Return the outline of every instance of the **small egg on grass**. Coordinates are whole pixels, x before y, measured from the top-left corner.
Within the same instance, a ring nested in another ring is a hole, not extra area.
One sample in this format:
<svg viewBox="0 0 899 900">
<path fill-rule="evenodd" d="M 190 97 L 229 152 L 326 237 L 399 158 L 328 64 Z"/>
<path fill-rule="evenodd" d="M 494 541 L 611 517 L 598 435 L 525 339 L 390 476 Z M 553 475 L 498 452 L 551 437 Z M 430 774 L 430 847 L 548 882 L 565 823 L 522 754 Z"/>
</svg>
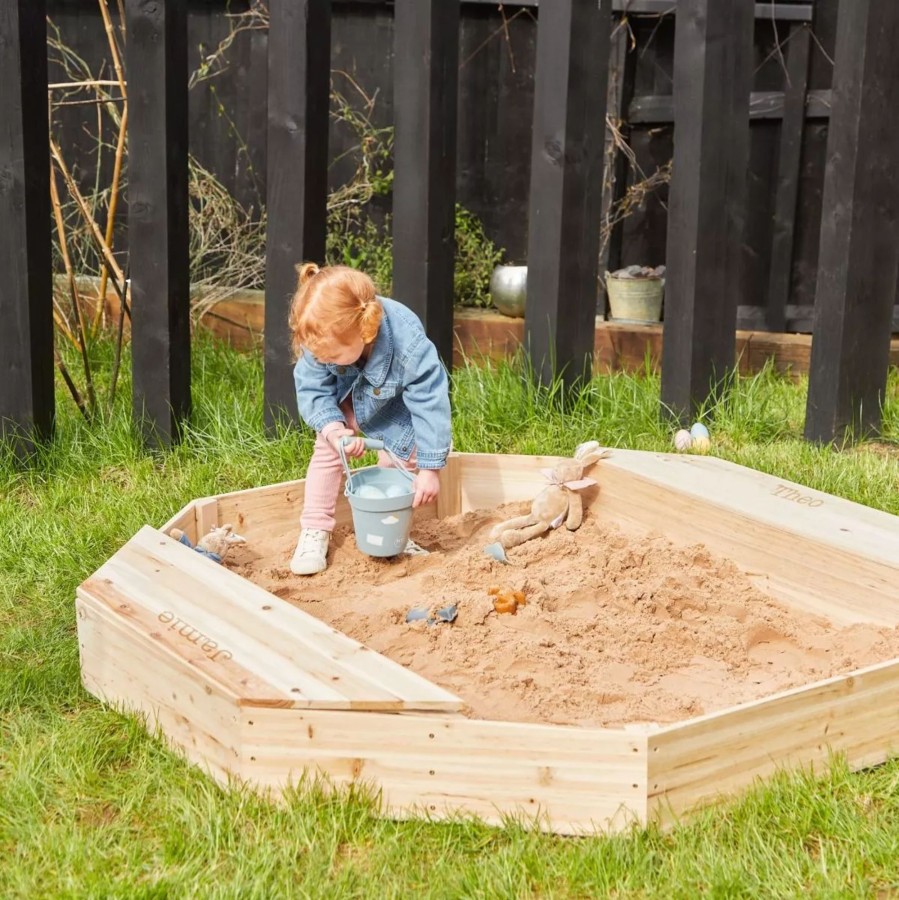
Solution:
<svg viewBox="0 0 899 900">
<path fill-rule="evenodd" d="M 695 422 L 690 429 L 690 434 L 694 441 L 698 438 L 710 439 L 710 435 L 707 427 L 700 422 Z"/>
<path fill-rule="evenodd" d="M 676 432 L 673 440 L 676 450 L 683 451 L 690 449 L 693 442 L 693 439 L 689 431 L 685 429 L 681 429 Z"/>
</svg>

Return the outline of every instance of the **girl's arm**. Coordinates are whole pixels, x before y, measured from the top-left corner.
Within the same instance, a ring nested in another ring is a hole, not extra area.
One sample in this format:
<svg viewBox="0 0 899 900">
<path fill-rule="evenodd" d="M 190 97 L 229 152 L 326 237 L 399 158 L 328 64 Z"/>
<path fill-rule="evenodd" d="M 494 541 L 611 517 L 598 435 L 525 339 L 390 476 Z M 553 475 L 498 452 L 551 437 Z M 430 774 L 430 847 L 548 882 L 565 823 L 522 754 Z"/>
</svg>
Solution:
<svg viewBox="0 0 899 900">
<path fill-rule="evenodd" d="M 405 364 L 403 400 L 410 413 L 415 434 L 417 465 L 419 469 L 439 469 L 444 467 L 451 447 L 451 413 L 449 395 L 449 379 L 433 343 L 424 336 L 421 341 L 413 347 Z"/>
<path fill-rule="evenodd" d="M 294 377 L 298 408 L 301 417 L 315 432 L 321 432 L 327 424 L 334 422 L 345 423 L 345 418 L 338 405 L 336 376 L 324 365 L 315 360 L 310 353 L 304 352 L 297 362 L 294 371 Z"/>
</svg>

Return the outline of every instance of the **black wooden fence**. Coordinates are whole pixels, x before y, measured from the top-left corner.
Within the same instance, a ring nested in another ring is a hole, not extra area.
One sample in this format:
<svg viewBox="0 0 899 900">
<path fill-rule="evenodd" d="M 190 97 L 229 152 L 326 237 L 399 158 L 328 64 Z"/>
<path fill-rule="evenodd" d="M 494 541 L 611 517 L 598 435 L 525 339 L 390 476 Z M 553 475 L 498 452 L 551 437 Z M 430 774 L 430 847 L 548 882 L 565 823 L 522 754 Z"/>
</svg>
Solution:
<svg viewBox="0 0 899 900">
<path fill-rule="evenodd" d="M 888 4 L 873 19 L 874 0 L 841 0 L 834 94 L 807 94 L 810 2 L 755 4 L 750 0 L 678 0 L 676 16 L 665 16 L 674 0 L 614 0 L 613 9 L 655 15 L 639 28 L 675 29 L 670 68 L 676 91 L 639 96 L 639 58 L 615 99 L 629 110 L 632 144 L 642 128 L 648 154 L 655 154 L 653 124 L 673 119 L 677 137 L 669 204 L 663 400 L 684 415 L 707 395 L 715 379 L 732 364 L 738 308 L 746 296 L 747 197 L 755 197 L 750 122 L 776 113 L 781 121 L 776 183 L 770 281 L 778 293 L 773 315 L 779 324 L 785 317 L 788 247 L 798 239 L 795 212 L 802 174 L 801 138 L 809 114 L 830 107 L 829 148 L 824 193 L 807 437 L 824 441 L 838 437 L 847 426 L 877 426 L 885 381 L 899 247 L 893 233 L 897 187 L 892 165 L 899 144 L 886 102 L 896 83 L 890 55 L 899 31 L 899 6 Z M 528 260 L 531 283 L 526 322 L 534 364 L 545 377 L 557 369 L 578 377 L 592 348 L 599 225 L 597 187 L 602 181 L 601 123 L 606 113 L 605 81 L 610 67 L 609 0 L 542 0 L 537 26 L 535 103 L 530 121 Z M 189 407 L 186 179 L 188 0 L 124 0 L 129 27 L 128 68 L 131 105 L 130 214 L 135 410 L 155 439 L 170 442 Z M 47 200 L 45 0 L 0 0 L 0 258 L 11 275 L 0 282 L 0 419 L 5 430 L 49 432 L 52 421 L 52 344 Z M 395 272 L 444 354 L 451 338 L 451 235 L 447 230 L 456 190 L 452 150 L 456 133 L 455 69 L 474 57 L 460 54 L 459 0 L 395 0 L 394 66 L 397 164 Z M 266 49 L 269 236 L 267 278 L 266 406 L 268 419 L 295 415 L 283 318 L 296 260 L 323 255 L 328 138 L 326 107 L 331 0 L 268 0 L 274 28 Z M 776 96 L 753 87 L 752 18 L 793 28 L 786 62 L 792 77 Z M 460 132 L 485 109 L 484 102 L 460 92 Z M 355 9 L 383 4 L 355 2 Z"/>
<path fill-rule="evenodd" d="M 757 4 L 754 34 L 747 207 L 740 245 L 738 324 L 741 328 L 811 331 L 815 288 L 838 0 L 818 0 L 813 4 Z M 481 219 L 489 236 L 506 251 L 510 262 L 524 263 L 528 254 L 528 207 L 537 35 L 535 0 L 505 3 L 500 15 L 496 1 L 462 0 L 458 44 L 458 117 L 455 160 L 457 200 Z M 190 150 L 246 207 L 266 199 L 266 99 L 268 31 L 255 29 L 239 33 L 226 53 L 228 67 L 211 81 L 198 83 L 189 94 Z M 647 177 L 673 158 L 673 79 L 675 16 L 658 14 L 675 6 L 675 0 L 643 1 L 628 6 L 627 28 L 616 31 L 611 45 L 609 115 L 621 121 L 638 165 Z M 391 125 L 395 120 L 394 88 L 403 74 L 394 70 L 394 8 L 387 0 L 335 0 L 332 7 L 331 65 L 335 88 L 354 99 L 348 76 L 375 100 L 372 119 L 377 127 Z M 603 265 L 662 264 L 666 256 L 668 186 L 662 181 L 614 232 Z M 96 71 L 109 50 L 95 0 L 47 0 L 49 15 L 67 41 Z M 234 22 L 225 12 L 240 13 L 250 0 L 187 0 L 189 66 L 193 72 L 228 33 Z M 86 133 L 83 106 L 57 108 L 54 117 L 66 157 L 90 187 L 96 164 L 96 144 Z M 333 121 L 329 129 L 329 182 L 335 188 L 353 171 L 349 150 L 358 137 L 344 125 Z M 615 164 L 615 199 L 644 179 L 620 154 Z M 114 243 L 125 257 L 128 235 L 123 226 Z M 391 197 L 376 199 L 377 214 L 390 210 Z M 64 82 L 64 73 L 51 68 L 51 81 Z"/>
</svg>

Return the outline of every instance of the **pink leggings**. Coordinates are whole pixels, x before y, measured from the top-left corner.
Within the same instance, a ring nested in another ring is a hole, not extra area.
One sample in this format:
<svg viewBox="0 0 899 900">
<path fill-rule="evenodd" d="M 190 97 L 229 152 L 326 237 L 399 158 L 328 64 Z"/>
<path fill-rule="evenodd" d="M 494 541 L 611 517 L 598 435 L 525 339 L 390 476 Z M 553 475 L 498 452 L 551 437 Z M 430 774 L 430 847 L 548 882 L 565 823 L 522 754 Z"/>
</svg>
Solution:
<svg viewBox="0 0 899 900">
<path fill-rule="evenodd" d="M 319 432 L 316 437 L 313 453 L 306 475 L 303 512 L 300 520 L 301 528 L 319 529 L 331 532 L 335 526 L 335 514 L 337 499 L 343 476 L 343 467 L 337 452 Z M 341 406 L 348 428 L 358 432 L 358 426 L 349 397 Z M 387 453 L 380 451 L 378 455 L 378 466 L 392 467 L 393 463 Z M 410 469 L 415 469 L 415 451 L 405 466 Z"/>
</svg>

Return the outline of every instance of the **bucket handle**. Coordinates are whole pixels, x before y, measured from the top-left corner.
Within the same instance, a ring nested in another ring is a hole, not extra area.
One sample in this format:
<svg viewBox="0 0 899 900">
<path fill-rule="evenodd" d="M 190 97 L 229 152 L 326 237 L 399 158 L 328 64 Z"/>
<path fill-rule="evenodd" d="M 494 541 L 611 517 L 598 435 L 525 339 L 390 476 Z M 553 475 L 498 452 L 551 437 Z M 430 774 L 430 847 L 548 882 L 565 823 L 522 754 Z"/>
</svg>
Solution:
<svg viewBox="0 0 899 900">
<path fill-rule="evenodd" d="M 393 451 L 386 447 L 383 440 L 368 438 L 363 438 L 365 449 L 371 451 L 385 451 L 393 462 L 396 469 L 409 479 L 410 484 L 414 483 L 414 475 L 408 471 L 404 462 Z M 352 493 L 352 471 L 348 465 L 345 453 L 345 446 L 356 438 L 345 435 L 338 442 L 338 453 L 346 475 L 346 481 L 345 494 Z"/>
</svg>

